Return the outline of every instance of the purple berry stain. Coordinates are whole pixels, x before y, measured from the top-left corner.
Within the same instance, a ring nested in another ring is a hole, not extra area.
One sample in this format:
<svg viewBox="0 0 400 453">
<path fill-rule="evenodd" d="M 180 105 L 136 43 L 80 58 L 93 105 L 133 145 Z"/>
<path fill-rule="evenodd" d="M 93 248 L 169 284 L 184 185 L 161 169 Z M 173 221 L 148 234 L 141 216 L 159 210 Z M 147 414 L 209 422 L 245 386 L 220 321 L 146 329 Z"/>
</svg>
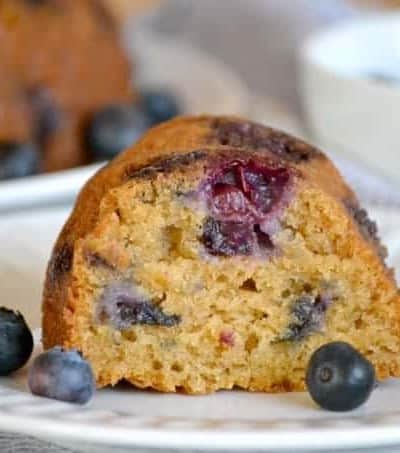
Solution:
<svg viewBox="0 0 400 453">
<path fill-rule="evenodd" d="M 220 332 L 219 340 L 220 344 L 226 347 L 231 348 L 235 346 L 235 332 L 230 330 L 224 330 Z"/>
<path fill-rule="evenodd" d="M 318 296 L 306 295 L 301 296 L 295 300 L 291 309 L 291 315 L 292 319 L 283 335 L 279 339 L 279 341 L 300 341 L 314 333 L 321 332 L 324 326 L 326 313 L 333 300 L 333 296 L 328 292 L 317 295 Z"/>
<path fill-rule="evenodd" d="M 207 250 L 214 255 L 232 256 L 239 255 L 252 255 L 255 245 L 255 234 L 250 225 L 245 223 L 225 222 L 218 221 L 211 217 L 208 217 L 203 227 L 203 242 Z"/>
<path fill-rule="evenodd" d="M 97 318 L 102 322 L 110 322 L 116 329 L 125 330 L 136 324 L 149 325 L 155 325 L 167 327 L 171 327 L 175 326 L 181 322 L 180 316 L 173 314 L 167 314 L 152 300 L 142 292 L 133 284 L 127 281 L 117 281 L 106 287 L 100 297 L 97 307 Z"/>
<path fill-rule="evenodd" d="M 207 204 L 209 215 L 206 219 L 203 228 L 202 241 L 208 252 L 213 255 L 226 256 L 263 254 L 274 247 L 265 226 L 275 217 L 282 206 L 290 184 L 290 171 L 285 168 L 274 168 L 251 160 L 247 162 L 235 160 L 218 169 L 202 188 L 202 192 Z"/>
</svg>

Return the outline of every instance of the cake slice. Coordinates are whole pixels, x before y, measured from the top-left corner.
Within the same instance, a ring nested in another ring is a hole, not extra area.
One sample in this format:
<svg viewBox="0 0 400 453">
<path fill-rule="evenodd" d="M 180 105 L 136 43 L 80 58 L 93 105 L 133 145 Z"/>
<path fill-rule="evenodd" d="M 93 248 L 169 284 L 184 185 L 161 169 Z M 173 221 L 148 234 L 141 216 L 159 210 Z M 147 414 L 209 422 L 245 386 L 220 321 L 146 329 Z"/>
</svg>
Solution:
<svg viewBox="0 0 400 453">
<path fill-rule="evenodd" d="M 237 387 L 253 391 L 277 392 L 304 389 L 305 366 L 311 354 L 322 344 L 338 340 L 352 344 L 375 365 L 379 378 L 400 375 L 399 295 L 392 271 L 385 266 L 386 249 L 380 242 L 376 227 L 328 158 L 315 148 L 282 132 L 237 118 L 202 116 L 176 119 L 153 129 L 139 142 L 97 173 L 83 188 L 75 207 L 56 244 L 49 265 L 44 292 L 43 315 L 43 340 L 45 349 L 57 345 L 67 348 L 78 348 L 91 363 L 99 386 L 112 385 L 123 379 L 139 387 L 169 392 L 205 393 Z"/>
</svg>

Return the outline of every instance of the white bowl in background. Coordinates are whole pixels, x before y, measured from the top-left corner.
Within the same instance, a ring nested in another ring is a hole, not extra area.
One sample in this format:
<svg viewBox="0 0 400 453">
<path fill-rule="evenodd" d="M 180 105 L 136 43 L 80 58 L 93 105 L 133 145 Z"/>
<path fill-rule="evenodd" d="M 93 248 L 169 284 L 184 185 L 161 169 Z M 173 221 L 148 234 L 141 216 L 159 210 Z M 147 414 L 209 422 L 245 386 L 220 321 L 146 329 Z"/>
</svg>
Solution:
<svg viewBox="0 0 400 453">
<path fill-rule="evenodd" d="M 316 139 L 323 145 L 359 158 L 363 162 L 400 183 L 400 14 L 380 14 L 344 22 L 314 35 L 305 42 L 300 55 L 300 69 L 301 91 L 310 128 Z M 375 80 L 386 76 L 387 80 Z"/>
</svg>

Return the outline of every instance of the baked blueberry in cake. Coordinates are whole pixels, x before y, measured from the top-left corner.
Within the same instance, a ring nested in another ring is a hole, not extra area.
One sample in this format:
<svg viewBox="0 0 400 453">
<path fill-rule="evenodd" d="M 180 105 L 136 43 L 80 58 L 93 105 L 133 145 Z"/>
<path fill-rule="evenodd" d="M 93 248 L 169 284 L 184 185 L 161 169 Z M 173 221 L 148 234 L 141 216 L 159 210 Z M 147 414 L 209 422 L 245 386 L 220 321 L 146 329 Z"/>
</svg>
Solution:
<svg viewBox="0 0 400 453">
<path fill-rule="evenodd" d="M 137 386 L 168 392 L 204 393 L 236 387 L 253 391 L 277 392 L 304 389 L 305 372 L 311 353 L 330 342 L 347 342 L 374 365 L 378 378 L 400 375 L 399 293 L 391 271 L 385 264 L 385 250 L 380 242 L 377 229 L 329 159 L 319 150 L 282 132 L 236 117 L 181 117 L 153 128 L 136 144 L 99 171 L 83 188 L 72 214 L 60 234 L 49 263 L 43 301 L 43 338 L 45 349 L 55 346 L 78 349 L 92 365 L 98 386 L 113 385 L 123 379 Z"/>
<path fill-rule="evenodd" d="M 101 0 L 1 0 L 0 5 L 0 71 L 1 75 L 0 92 L 0 179 L 22 176 L 40 171 L 53 171 L 86 163 L 96 158 L 85 142 L 85 131 L 93 116 L 111 104 L 130 103 L 136 98 L 131 85 L 131 66 L 120 44 L 117 27 Z M 26 150 L 34 148 L 39 152 L 33 159 L 32 152 L 27 156 Z M 12 147 L 16 150 L 12 158 L 9 151 Z"/>
</svg>

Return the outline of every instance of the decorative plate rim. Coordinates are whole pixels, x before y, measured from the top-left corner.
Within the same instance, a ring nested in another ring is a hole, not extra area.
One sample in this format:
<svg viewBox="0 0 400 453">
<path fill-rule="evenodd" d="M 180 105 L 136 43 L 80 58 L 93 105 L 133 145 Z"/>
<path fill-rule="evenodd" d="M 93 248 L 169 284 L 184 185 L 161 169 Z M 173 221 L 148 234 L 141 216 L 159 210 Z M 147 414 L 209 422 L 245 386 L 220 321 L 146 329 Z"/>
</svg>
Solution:
<svg viewBox="0 0 400 453">
<path fill-rule="evenodd" d="M 225 421 L 212 419 L 192 419 L 187 426 L 188 418 L 182 417 L 143 417 L 120 413 L 113 411 L 108 412 L 86 408 L 80 411 L 89 416 L 87 420 L 74 421 L 51 417 L 24 416 L 11 414 L 0 409 L 0 429 L 8 431 L 33 435 L 48 439 L 54 438 L 60 440 L 78 441 L 103 445 L 175 448 L 198 448 L 210 450 L 240 450 L 244 448 L 254 450 L 299 448 L 313 450 L 356 448 L 367 448 L 400 444 L 400 432 L 399 428 L 400 412 L 381 415 L 381 420 L 386 424 L 378 426 L 374 425 L 380 416 L 346 418 L 338 424 L 338 419 L 324 419 L 318 422 L 314 419 L 284 420 L 265 422 L 250 420 Z M 140 429 L 115 425 L 124 422 L 141 421 Z M 166 427 L 180 422 L 186 424 L 185 430 Z M 56 410 L 64 403 L 52 402 Z M 388 417 L 394 417 L 393 421 L 388 423 Z M 95 422 L 96 419 L 104 422 Z"/>
<path fill-rule="evenodd" d="M 363 410 L 345 414 L 320 411 L 321 418 L 285 418 L 281 417 L 269 420 L 238 418 L 225 419 L 221 418 L 154 415 L 148 416 L 113 409 L 93 408 L 91 404 L 80 406 L 39 397 L 31 394 L 26 387 L 26 367 L 13 377 L 0 378 L 0 431 L 14 432 L 60 442 L 81 442 L 88 445 L 105 446 L 179 449 L 188 448 L 207 450 L 288 450 L 292 448 L 301 448 L 309 451 L 320 450 L 393 446 L 400 444 L 400 411 L 394 410 L 386 412 L 381 410 L 370 414 L 363 414 Z M 34 355 L 40 352 L 40 329 L 35 329 L 34 334 L 36 347 Z M 266 400 L 266 411 L 269 404 Z M 24 384 L 20 390 L 22 380 Z"/>
</svg>

